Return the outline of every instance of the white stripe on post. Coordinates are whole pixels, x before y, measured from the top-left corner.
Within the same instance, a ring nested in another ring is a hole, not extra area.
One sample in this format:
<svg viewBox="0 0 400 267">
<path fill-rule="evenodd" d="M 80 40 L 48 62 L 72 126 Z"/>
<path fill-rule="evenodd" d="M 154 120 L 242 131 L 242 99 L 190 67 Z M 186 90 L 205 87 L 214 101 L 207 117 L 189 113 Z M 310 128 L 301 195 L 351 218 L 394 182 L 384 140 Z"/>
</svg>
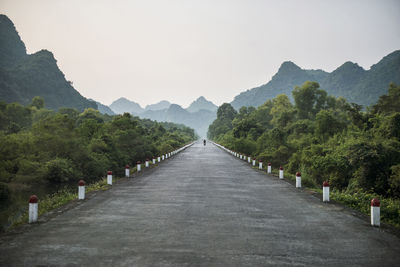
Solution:
<svg viewBox="0 0 400 267">
<path fill-rule="evenodd" d="M 256 159 L 254 158 L 253 157 L 252 165 L 255 166 L 255 163 Z"/>
<path fill-rule="evenodd" d="M 139 161 L 137 161 L 137 172 L 140 172 L 141 170 L 141 162 Z"/>
<path fill-rule="evenodd" d="M 126 165 L 125 170 L 125 175 L 126 177 L 130 177 L 130 166 L 128 165 Z"/>
<path fill-rule="evenodd" d="M 262 170 L 263 163 L 262 160 L 259 160 L 259 169 Z"/>
<path fill-rule="evenodd" d="M 154 157 L 152 160 L 153 165 L 154 164 L 156 163 L 156 159 Z"/>
<path fill-rule="evenodd" d="M 379 199 L 375 198 L 371 200 L 371 225 L 374 226 L 380 226 L 380 203 Z"/>
<path fill-rule="evenodd" d="M 37 222 L 38 218 L 38 199 L 36 195 L 32 195 L 29 200 L 29 223 L 32 223 Z"/>
<path fill-rule="evenodd" d="M 328 202 L 331 200 L 329 199 L 330 189 L 329 182 L 328 181 L 324 181 L 323 184 L 323 202 Z"/>
<path fill-rule="evenodd" d="M 112 185 L 112 171 L 108 171 L 107 174 L 107 184 Z"/>
<path fill-rule="evenodd" d="M 148 168 L 149 166 L 149 159 L 146 159 L 145 163 L 145 167 Z"/>
<path fill-rule="evenodd" d="M 248 163 L 251 163 L 251 157 L 248 157 Z"/>
<path fill-rule="evenodd" d="M 283 168 L 282 165 L 279 170 L 279 177 L 280 179 L 284 179 L 284 175 Z"/>
<path fill-rule="evenodd" d="M 302 173 L 298 172 L 296 174 L 296 188 L 301 188 L 301 174 Z"/>
<path fill-rule="evenodd" d="M 162 160 L 164 160 L 164 153 L 162 156 Z"/>
<path fill-rule="evenodd" d="M 272 173 L 272 170 L 271 163 L 268 163 L 267 172 L 268 173 Z"/>
<path fill-rule="evenodd" d="M 159 164 L 161 160 L 160 156 L 159 155 L 157 158 L 158 162 Z"/>
<path fill-rule="evenodd" d="M 84 180 L 80 180 L 78 183 L 78 199 L 80 200 L 84 200 L 85 198 L 85 184 Z"/>
</svg>

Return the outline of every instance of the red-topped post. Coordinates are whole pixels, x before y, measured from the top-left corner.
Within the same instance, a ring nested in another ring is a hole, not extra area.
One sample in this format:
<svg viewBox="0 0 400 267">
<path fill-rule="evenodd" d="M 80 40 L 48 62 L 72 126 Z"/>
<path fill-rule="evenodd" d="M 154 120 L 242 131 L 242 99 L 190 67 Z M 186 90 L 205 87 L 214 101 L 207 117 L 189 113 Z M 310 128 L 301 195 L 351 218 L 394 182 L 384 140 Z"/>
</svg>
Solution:
<svg viewBox="0 0 400 267">
<path fill-rule="evenodd" d="M 145 163 L 145 167 L 148 168 L 149 166 L 149 159 L 146 159 Z"/>
<path fill-rule="evenodd" d="M 35 195 L 31 195 L 29 201 L 29 221 L 27 222 L 32 223 L 37 222 L 38 218 L 38 197 Z"/>
<path fill-rule="evenodd" d="M 301 174 L 300 172 L 296 172 L 296 188 L 301 188 Z"/>
<path fill-rule="evenodd" d="M 153 157 L 152 162 L 154 165 L 156 162 L 156 161 L 155 157 Z"/>
<path fill-rule="evenodd" d="M 279 173 L 279 179 L 284 179 L 284 171 L 282 166 L 280 166 Z"/>
<path fill-rule="evenodd" d="M 161 160 L 161 157 L 159 156 L 157 158 L 159 164 Z"/>
<path fill-rule="evenodd" d="M 268 174 L 272 173 L 272 167 L 270 162 L 269 161 L 267 169 L 267 173 L 270 173 Z"/>
<path fill-rule="evenodd" d="M 259 169 L 262 170 L 263 165 L 263 161 L 261 160 L 259 160 Z"/>
<path fill-rule="evenodd" d="M 80 180 L 78 183 L 78 199 L 80 200 L 84 200 L 85 198 L 85 182 L 84 180 Z"/>
<path fill-rule="evenodd" d="M 137 161 L 137 172 L 140 172 L 141 170 L 141 162 L 139 161 Z"/>
<path fill-rule="evenodd" d="M 254 157 L 252 161 L 252 166 L 255 166 L 256 160 Z"/>
<path fill-rule="evenodd" d="M 131 166 L 127 165 L 125 167 L 125 175 L 126 177 L 130 177 L 130 167 Z"/>
<path fill-rule="evenodd" d="M 374 226 L 380 226 L 380 203 L 379 199 L 375 198 L 371 200 L 371 225 Z"/>
</svg>

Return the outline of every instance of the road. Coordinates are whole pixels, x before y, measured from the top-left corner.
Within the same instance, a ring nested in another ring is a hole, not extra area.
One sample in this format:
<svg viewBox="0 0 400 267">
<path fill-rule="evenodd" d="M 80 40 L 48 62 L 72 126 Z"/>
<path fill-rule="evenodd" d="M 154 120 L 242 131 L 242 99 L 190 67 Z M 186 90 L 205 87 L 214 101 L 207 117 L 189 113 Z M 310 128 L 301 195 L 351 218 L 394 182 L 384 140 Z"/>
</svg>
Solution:
<svg viewBox="0 0 400 267">
<path fill-rule="evenodd" d="M 271 265 L 344 266 L 394 266 L 400 262 L 400 239 L 378 228 L 371 227 L 368 222 L 337 205 L 323 203 L 318 199 L 286 182 L 253 169 L 246 163 L 232 156 L 213 145 L 196 144 L 139 177 L 113 185 L 112 189 L 99 193 L 45 222 L 30 226 L 20 233 L 2 236 L 0 246 L 0 266 L 74 265 L 85 266 L 267 266 Z"/>
</svg>

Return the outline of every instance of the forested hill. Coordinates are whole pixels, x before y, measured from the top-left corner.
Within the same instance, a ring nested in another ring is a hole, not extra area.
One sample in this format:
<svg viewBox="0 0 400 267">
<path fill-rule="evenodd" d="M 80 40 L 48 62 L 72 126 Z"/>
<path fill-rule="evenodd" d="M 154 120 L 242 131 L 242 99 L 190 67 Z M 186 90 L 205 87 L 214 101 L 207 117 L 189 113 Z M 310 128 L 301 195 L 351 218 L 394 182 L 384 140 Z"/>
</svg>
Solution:
<svg viewBox="0 0 400 267">
<path fill-rule="evenodd" d="M 299 67 L 292 62 L 284 62 L 281 66 L 278 71 L 267 84 L 243 92 L 234 98 L 231 103 L 234 108 L 238 110 L 243 106 L 252 106 L 256 107 L 261 105 L 266 101 L 275 97 L 280 94 L 285 94 L 291 97 L 291 90 L 296 86 L 300 86 L 306 81 L 315 81 L 319 83 L 321 87 L 331 95 L 339 97 L 340 96 L 344 97 L 350 102 L 366 106 L 375 103 L 380 96 L 387 93 L 387 87 L 390 82 L 400 84 L 400 49 L 388 55 L 370 68 L 370 70 L 365 70 L 355 63 L 347 62 L 330 73 L 320 70 L 306 70 Z"/>
<path fill-rule="evenodd" d="M 24 44 L 18 34 L 12 21 L 6 15 L 0 15 L 0 100 L 10 103 L 17 102 L 24 105 L 29 104 L 34 96 L 40 96 L 45 99 L 46 107 L 50 109 L 56 110 L 62 107 L 66 107 L 75 108 L 81 111 L 87 108 L 93 108 L 97 109 L 97 104 L 83 97 L 74 88 L 71 82 L 67 81 L 64 75 L 58 67 L 57 62 L 52 53 L 46 50 L 42 50 L 33 54 L 28 55 Z"/>
</svg>

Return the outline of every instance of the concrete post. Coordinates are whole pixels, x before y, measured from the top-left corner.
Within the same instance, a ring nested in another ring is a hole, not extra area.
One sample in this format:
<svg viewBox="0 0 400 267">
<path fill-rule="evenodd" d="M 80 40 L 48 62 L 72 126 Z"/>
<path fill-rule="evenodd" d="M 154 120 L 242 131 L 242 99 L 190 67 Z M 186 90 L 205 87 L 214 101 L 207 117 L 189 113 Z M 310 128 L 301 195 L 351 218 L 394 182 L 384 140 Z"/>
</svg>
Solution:
<svg viewBox="0 0 400 267">
<path fill-rule="evenodd" d="M 374 226 L 380 226 L 380 203 L 379 199 L 375 198 L 371 200 L 371 225 Z"/>
<path fill-rule="evenodd" d="M 164 160 L 164 156 L 165 158 L 164 153 L 162 156 L 162 160 Z"/>
<path fill-rule="evenodd" d="M 329 182 L 328 181 L 324 181 L 323 184 L 323 202 L 328 202 L 331 200 L 329 199 L 330 189 Z"/>
<path fill-rule="evenodd" d="M 255 163 L 256 159 L 254 158 L 253 157 L 252 166 L 255 166 Z"/>
<path fill-rule="evenodd" d="M 37 222 L 38 218 L 38 199 L 36 195 L 32 195 L 29 200 L 29 221 L 27 222 L 32 223 Z"/>
<path fill-rule="evenodd" d="M 262 170 L 263 164 L 262 160 L 259 160 L 259 169 Z"/>
<path fill-rule="evenodd" d="M 279 177 L 280 179 L 284 179 L 284 175 L 283 168 L 282 165 L 279 170 Z"/>
<path fill-rule="evenodd" d="M 248 159 L 248 163 L 251 163 L 251 157 L 249 155 Z"/>
<path fill-rule="evenodd" d="M 243 157 L 243 155 L 241 153 L 239 157 L 241 160 Z"/>
<path fill-rule="evenodd" d="M 78 183 L 78 199 L 80 200 L 84 200 L 85 198 L 85 184 L 84 180 L 80 180 Z"/>
<path fill-rule="evenodd" d="M 107 174 L 107 184 L 112 185 L 112 171 L 108 171 Z"/>
<path fill-rule="evenodd" d="M 156 162 L 156 160 L 153 156 L 152 163 L 155 164 Z"/>
<path fill-rule="evenodd" d="M 270 162 L 269 161 L 267 169 L 267 173 L 271 174 L 272 172 L 272 167 Z"/>
<path fill-rule="evenodd" d="M 298 172 L 296 174 L 296 188 L 301 188 L 301 174 L 302 173 Z"/>
<path fill-rule="evenodd" d="M 158 161 L 159 164 L 161 160 L 160 156 L 159 155 L 157 159 Z"/>
<path fill-rule="evenodd" d="M 125 175 L 126 177 L 130 177 L 130 166 L 128 165 L 126 165 L 125 170 Z"/>
<path fill-rule="evenodd" d="M 141 162 L 139 161 L 137 161 L 137 172 L 140 172 L 141 170 Z"/>
<path fill-rule="evenodd" d="M 149 166 L 149 159 L 146 159 L 145 163 L 145 167 L 148 168 Z"/>
</svg>

